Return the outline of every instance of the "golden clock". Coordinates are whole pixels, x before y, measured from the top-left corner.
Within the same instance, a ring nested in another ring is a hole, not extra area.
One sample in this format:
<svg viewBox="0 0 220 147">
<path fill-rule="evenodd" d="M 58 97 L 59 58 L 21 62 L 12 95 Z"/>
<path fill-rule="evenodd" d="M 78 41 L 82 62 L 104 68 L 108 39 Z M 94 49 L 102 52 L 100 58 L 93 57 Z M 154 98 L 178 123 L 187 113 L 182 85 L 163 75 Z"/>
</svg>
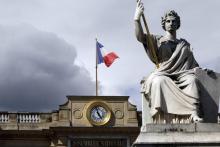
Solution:
<svg viewBox="0 0 220 147">
<path fill-rule="evenodd" d="M 95 102 L 91 103 L 87 109 L 87 118 L 92 125 L 98 126 L 102 126 L 106 124 L 110 121 L 111 116 L 111 112 L 109 108 L 105 103 L 101 102 Z"/>
</svg>

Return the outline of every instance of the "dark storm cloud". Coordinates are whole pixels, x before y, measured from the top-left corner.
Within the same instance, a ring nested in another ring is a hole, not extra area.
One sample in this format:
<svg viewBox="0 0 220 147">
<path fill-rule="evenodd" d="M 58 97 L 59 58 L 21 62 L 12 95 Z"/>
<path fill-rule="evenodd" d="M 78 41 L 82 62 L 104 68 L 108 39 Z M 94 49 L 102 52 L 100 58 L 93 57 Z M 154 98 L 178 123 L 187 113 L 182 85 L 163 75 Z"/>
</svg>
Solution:
<svg viewBox="0 0 220 147">
<path fill-rule="evenodd" d="M 94 94 L 94 83 L 91 79 L 88 71 L 85 69 L 74 64 L 75 59 L 77 55 L 74 47 L 52 33 L 40 31 L 29 25 L 24 24 L 16 26 L 0 26 L 0 107 L 1 111 L 49 111 L 53 109 L 57 109 L 57 105 L 64 103 L 66 100 L 65 95 L 77 95 Z"/>
</svg>

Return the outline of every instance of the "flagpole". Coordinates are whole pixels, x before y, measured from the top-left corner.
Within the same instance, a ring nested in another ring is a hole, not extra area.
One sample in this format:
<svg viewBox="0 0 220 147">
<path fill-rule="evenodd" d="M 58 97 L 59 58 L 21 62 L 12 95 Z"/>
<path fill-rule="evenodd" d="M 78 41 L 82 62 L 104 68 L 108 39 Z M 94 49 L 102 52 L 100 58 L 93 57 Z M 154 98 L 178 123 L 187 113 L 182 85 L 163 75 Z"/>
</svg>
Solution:
<svg viewBox="0 0 220 147">
<path fill-rule="evenodd" d="M 98 65 L 97 67 L 98 63 L 98 59 L 97 46 L 97 38 L 95 39 L 96 41 L 96 96 L 98 96 Z"/>
</svg>

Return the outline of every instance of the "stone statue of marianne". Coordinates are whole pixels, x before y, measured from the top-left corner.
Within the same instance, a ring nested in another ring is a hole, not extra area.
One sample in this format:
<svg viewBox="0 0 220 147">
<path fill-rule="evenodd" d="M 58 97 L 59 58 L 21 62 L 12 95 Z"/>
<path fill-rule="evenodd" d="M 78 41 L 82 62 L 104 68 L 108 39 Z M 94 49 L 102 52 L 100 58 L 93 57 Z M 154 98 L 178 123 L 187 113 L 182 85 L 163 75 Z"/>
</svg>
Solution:
<svg viewBox="0 0 220 147">
<path fill-rule="evenodd" d="M 139 0 L 137 4 L 136 10 L 134 18 L 135 24 L 135 31 L 137 39 L 139 42 L 143 43 L 145 49 L 148 55 L 152 62 L 154 61 L 151 51 L 149 48 L 149 38 L 151 37 L 153 41 L 154 48 L 158 59 L 159 67 L 153 72 L 147 78 L 142 81 L 142 93 L 149 102 L 150 109 L 150 113 L 151 117 L 155 117 L 159 113 L 175 115 L 182 116 L 189 116 L 190 122 L 201 122 L 203 119 L 199 115 L 199 86 L 199 82 L 195 74 L 195 69 L 199 67 L 199 66 L 194 57 L 190 45 L 186 40 L 182 39 L 178 39 L 176 33 L 180 26 L 180 18 L 175 11 L 169 11 L 163 16 L 161 21 L 162 27 L 165 31 L 165 35 L 161 36 L 156 35 L 152 35 L 144 33 L 142 27 L 140 19 L 143 15 L 144 9 L 143 3 Z"/>
</svg>

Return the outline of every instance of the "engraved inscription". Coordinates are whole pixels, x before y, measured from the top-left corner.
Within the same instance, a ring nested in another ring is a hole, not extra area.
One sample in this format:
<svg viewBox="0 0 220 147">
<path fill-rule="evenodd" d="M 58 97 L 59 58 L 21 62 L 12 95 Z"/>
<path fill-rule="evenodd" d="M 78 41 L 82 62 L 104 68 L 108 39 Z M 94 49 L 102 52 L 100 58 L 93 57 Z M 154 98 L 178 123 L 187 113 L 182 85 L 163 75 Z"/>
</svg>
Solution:
<svg viewBox="0 0 220 147">
<path fill-rule="evenodd" d="M 76 140 L 72 140 L 71 143 L 71 147 L 126 147 L 127 145 L 127 140 L 125 139 L 74 139 Z"/>
</svg>

